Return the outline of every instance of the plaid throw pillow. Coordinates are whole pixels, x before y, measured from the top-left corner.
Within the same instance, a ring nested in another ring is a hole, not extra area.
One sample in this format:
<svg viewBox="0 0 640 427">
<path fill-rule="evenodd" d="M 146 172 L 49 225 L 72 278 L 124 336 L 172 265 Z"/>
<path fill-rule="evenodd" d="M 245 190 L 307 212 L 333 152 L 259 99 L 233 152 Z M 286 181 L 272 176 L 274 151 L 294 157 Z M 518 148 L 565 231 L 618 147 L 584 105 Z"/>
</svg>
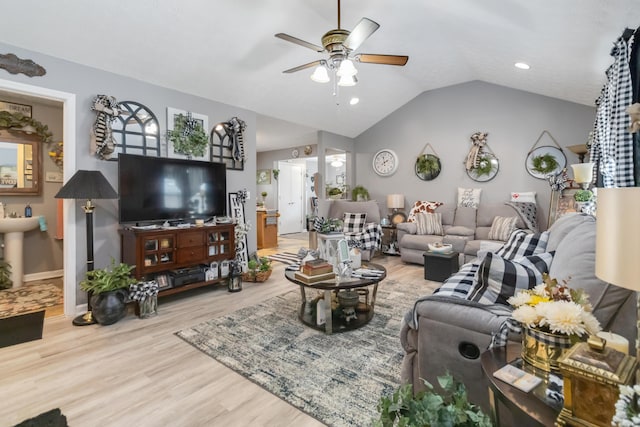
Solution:
<svg viewBox="0 0 640 427">
<path fill-rule="evenodd" d="M 417 234 L 422 235 L 444 235 L 441 217 L 441 213 L 420 213 L 416 215 Z"/>
<path fill-rule="evenodd" d="M 491 228 L 487 237 L 491 240 L 495 240 L 504 241 L 508 240 L 512 232 L 515 228 L 517 217 L 504 217 L 496 216 L 493 221 Z"/>
<path fill-rule="evenodd" d="M 499 304 L 508 305 L 507 299 L 515 295 L 518 290 L 531 289 L 542 282 L 542 273 L 548 272 L 554 253 L 545 253 L 519 258 L 513 261 L 507 260 L 489 251 L 481 264 L 477 277 L 477 282 L 466 299 L 485 304 Z"/>
<path fill-rule="evenodd" d="M 460 298 L 466 298 L 469 292 L 473 287 L 476 274 L 478 271 L 480 264 L 470 262 L 462 266 L 460 270 L 445 280 L 441 287 L 435 290 L 434 293 L 443 296 L 448 296 Z"/>
<path fill-rule="evenodd" d="M 549 237 L 548 231 L 536 233 L 527 233 L 527 231 L 518 229 L 512 232 L 504 246 L 495 252 L 498 255 L 508 260 L 512 260 L 517 257 L 533 255 L 544 252 L 546 248 Z"/>
<path fill-rule="evenodd" d="M 410 211 L 406 222 L 416 222 L 416 215 L 419 213 L 432 213 L 440 206 L 444 204 L 443 202 L 423 201 L 416 201 Z"/>
<path fill-rule="evenodd" d="M 366 221 L 367 213 L 344 213 L 343 222 L 343 232 L 345 233 L 362 232 Z"/>
</svg>

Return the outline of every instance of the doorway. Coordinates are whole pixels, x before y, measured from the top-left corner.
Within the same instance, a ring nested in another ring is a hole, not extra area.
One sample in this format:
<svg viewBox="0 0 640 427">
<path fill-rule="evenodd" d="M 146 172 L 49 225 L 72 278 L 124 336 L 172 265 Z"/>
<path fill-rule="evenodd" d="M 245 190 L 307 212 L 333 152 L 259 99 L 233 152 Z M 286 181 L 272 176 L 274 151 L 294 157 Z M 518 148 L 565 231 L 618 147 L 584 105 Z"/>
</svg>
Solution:
<svg viewBox="0 0 640 427">
<path fill-rule="evenodd" d="M 278 182 L 278 200 L 279 224 L 278 229 L 280 234 L 298 233 L 303 231 L 304 221 L 303 222 L 304 212 L 304 182 L 305 168 L 303 164 L 295 163 L 284 161 L 280 161 L 277 166 L 280 171 Z"/>
<path fill-rule="evenodd" d="M 63 113 L 63 136 L 65 152 L 76 153 L 76 98 L 75 94 L 63 92 L 46 88 L 0 79 L 0 90 L 26 96 L 54 101 L 62 103 Z M 68 316 L 76 315 L 76 254 L 75 250 L 76 244 L 76 215 L 75 204 L 73 200 L 64 200 L 64 217 L 65 238 L 66 242 L 63 247 L 64 267 L 64 283 L 63 288 L 64 314 Z M 76 170 L 76 160 L 74 154 L 63 157 L 64 182 L 66 182 Z"/>
</svg>

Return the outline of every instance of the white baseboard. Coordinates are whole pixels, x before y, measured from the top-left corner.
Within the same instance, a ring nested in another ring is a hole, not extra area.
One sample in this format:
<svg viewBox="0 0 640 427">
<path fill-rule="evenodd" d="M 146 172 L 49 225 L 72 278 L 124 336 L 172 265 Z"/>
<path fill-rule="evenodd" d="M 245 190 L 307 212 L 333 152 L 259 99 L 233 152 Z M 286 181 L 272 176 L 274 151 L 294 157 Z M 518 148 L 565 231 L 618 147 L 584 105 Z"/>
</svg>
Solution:
<svg viewBox="0 0 640 427">
<path fill-rule="evenodd" d="M 44 280 L 56 278 L 63 277 L 64 269 L 59 269 L 61 270 L 57 270 L 35 273 L 23 275 L 23 280 L 24 282 L 40 280 Z"/>
</svg>

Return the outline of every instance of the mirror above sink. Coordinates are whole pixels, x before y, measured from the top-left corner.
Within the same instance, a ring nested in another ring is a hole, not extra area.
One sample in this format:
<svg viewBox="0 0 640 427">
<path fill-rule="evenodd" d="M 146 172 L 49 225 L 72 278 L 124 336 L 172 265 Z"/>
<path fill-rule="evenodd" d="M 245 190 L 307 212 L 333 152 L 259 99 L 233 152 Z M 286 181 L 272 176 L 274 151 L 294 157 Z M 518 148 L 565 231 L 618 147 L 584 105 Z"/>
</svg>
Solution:
<svg viewBox="0 0 640 427">
<path fill-rule="evenodd" d="M 4 129 L 0 131 L 0 195 L 13 195 L 40 194 L 41 190 L 41 172 L 42 140 L 37 134 L 30 134 L 20 131 L 9 131 Z"/>
</svg>

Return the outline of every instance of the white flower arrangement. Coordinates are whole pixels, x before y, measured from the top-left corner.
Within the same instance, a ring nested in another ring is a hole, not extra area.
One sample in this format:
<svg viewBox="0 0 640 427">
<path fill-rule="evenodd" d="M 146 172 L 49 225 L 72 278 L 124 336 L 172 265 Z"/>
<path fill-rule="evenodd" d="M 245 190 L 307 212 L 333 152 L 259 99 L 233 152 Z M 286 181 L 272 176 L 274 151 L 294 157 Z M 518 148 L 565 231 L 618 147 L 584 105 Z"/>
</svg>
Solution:
<svg viewBox="0 0 640 427">
<path fill-rule="evenodd" d="M 612 419 L 612 426 L 625 427 L 640 426 L 640 385 L 629 386 L 623 385 L 619 385 L 619 400 L 616 402 L 615 407 L 616 411 Z"/>
<path fill-rule="evenodd" d="M 552 279 L 545 273 L 543 277 L 543 283 L 530 290 L 521 290 L 514 296 L 508 299 L 509 304 L 516 307 L 512 314 L 514 319 L 526 326 L 547 332 L 559 334 L 582 336 L 586 334 L 597 334 L 601 329 L 599 322 L 592 314 L 592 308 L 584 291 L 570 289 L 565 280 L 560 286 L 556 279 Z"/>
</svg>

